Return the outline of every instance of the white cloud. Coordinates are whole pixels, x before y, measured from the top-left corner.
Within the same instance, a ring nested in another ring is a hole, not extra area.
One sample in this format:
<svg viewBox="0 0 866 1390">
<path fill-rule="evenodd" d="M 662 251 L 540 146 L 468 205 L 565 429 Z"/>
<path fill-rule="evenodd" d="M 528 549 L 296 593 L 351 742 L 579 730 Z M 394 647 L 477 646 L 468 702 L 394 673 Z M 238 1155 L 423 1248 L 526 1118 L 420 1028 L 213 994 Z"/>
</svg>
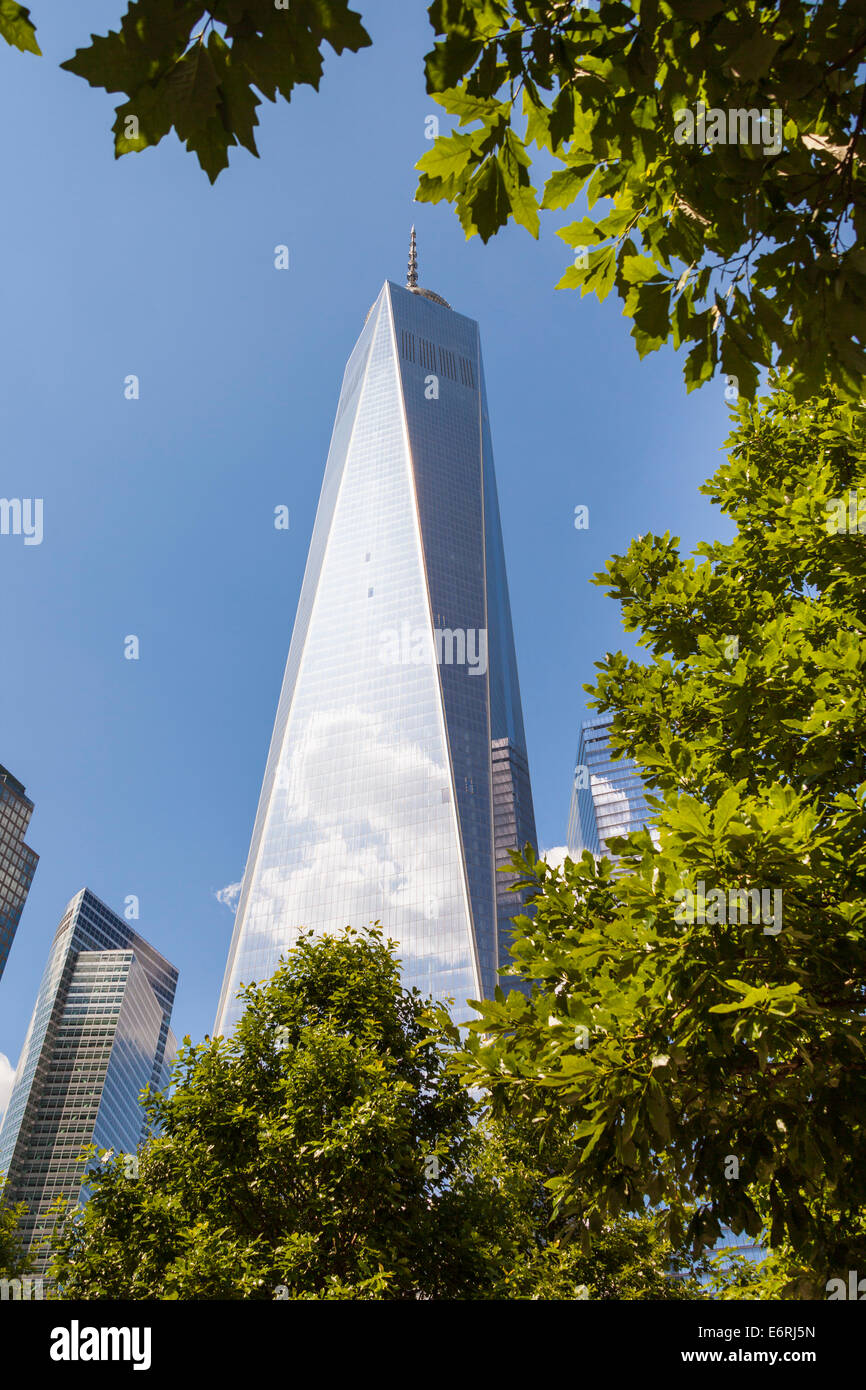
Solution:
<svg viewBox="0 0 866 1390">
<path fill-rule="evenodd" d="M 426 990 L 433 976 L 446 974 L 460 1009 L 464 995 L 474 996 L 466 936 L 466 911 L 446 750 L 434 718 L 395 717 L 393 700 L 385 712 L 373 712 L 357 703 L 329 709 L 300 707 L 284 737 L 286 743 L 273 785 L 270 813 L 266 819 L 244 923 L 248 943 L 258 949 L 257 963 L 267 974 L 304 928 L 337 933 L 348 924 L 359 929 L 378 919 L 386 935 L 404 943 L 412 957 L 411 982 Z M 411 666 L 416 696 L 424 713 L 425 668 Z M 344 750 L 345 768 L 340 776 L 333 775 L 336 751 Z M 234 972 L 244 970 L 241 956 L 235 961 Z M 234 975 L 229 989 L 238 988 Z"/>
<path fill-rule="evenodd" d="M 539 855 L 547 864 L 554 868 L 561 868 L 568 853 L 567 846 L 559 846 L 548 849 L 542 850 Z"/>
<path fill-rule="evenodd" d="M 242 882 L 235 882 L 220 889 L 215 892 L 215 896 L 219 902 L 227 906 L 231 910 L 235 912 L 242 885 Z"/>
<path fill-rule="evenodd" d="M 15 1073 L 15 1069 L 5 1054 L 0 1053 L 0 1120 L 4 1114 L 11 1094 Z"/>
<path fill-rule="evenodd" d="M 633 825 L 628 795 L 621 789 L 603 777 L 592 774 L 592 788 L 597 817 L 604 819 L 604 840 L 628 834 Z M 607 817 L 618 812 L 623 820 L 611 821 Z"/>
</svg>

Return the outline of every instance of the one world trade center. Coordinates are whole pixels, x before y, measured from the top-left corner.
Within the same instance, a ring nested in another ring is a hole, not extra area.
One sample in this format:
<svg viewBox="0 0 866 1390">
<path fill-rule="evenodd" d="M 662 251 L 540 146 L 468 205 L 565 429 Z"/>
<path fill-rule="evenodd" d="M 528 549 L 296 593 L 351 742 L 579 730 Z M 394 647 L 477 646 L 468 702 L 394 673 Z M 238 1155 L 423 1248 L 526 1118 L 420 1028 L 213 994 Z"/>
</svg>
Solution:
<svg viewBox="0 0 866 1390">
<path fill-rule="evenodd" d="M 399 946 L 404 982 L 440 999 L 453 998 L 457 1022 L 469 1017 L 468 1000 L 491 996 L 508 958 L 510 920 L 522 906 L 510 875 L 496 872 L 512 850 L 536 839 L 478 327 L 418 282 L 413 228 L 407 285 L 383 284 L 346 366 L 237 913 L 215 1028 L 217 1034 L 230 1032 L 242 1009 L 235 996 L 242 983 L 267 980 L 301 931 L 334 932 L 378 921 Z"/>
</svg>

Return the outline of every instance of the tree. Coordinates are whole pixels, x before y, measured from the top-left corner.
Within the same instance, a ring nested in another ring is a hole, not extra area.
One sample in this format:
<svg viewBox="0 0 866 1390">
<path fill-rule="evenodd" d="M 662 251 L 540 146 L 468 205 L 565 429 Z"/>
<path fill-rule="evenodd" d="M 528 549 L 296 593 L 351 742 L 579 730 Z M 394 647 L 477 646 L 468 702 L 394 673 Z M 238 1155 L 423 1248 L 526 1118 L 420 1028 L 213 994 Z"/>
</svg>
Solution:
<svg viewBox="0 0 866 1390">
<path fill-rule="evenodd" d="M 452 201 L 465 232 L 487 241 L 511 218 L 538 236 L 539 200 L 529 172 L 533 145 L 555 162 L 541 199 L 541 208 L 589 210 L 558 233 L 577 252 L 558 284 L 604 298 L 615 286 L 641 357 L 671 340 L 675 348 L 691 343 L 683 370 L 689 391 L 722 369 L 746 395 L 754 395 L 760 364 L 787 368 L 799 399 L 820 388 L 826 369 L 845 394 L 858 399 L 865 369 L 866 256 L 860 244 L 866 223 L 866 184 L 863 174 L 866 34 L 862 7 L 835 0 L 757 4 L 709 0 L 602 0 L 596 5 L 574 5 L 564 0 L 434 0 L 429 15 L 440 40 L 427 58 L 428 92 L 467 129 L 439 137 L 419 163 L 418 201 Z"/>
<path fill-rule="evenodd" d="M 398 962 L 376 928 L 335 938 L 303 936 L 268 983 L 243 990 L 247 1008 L 232 1037 L 185 1044 L 178 1057 L 172 1094 L 148 1097 L 147 1114 L 159 1133 L 135 1156 L 103 1155 L 90 1181 L 91 1195 L 83 1212 L 70 1219 L 59 1237 L 54 1275 L 66 1298 L 349 1298 L 484 1297 L 495 1276 L 503 1208 L 497 1187 L 477 1169 L 478 1137 L 470 1121 L 475 1104 L 423 1027 L 424 1001 L 400 988 Z"/>
<path fill-rule="evenodd" d="M 4 1199 L 4 1183 L 0 1182 L 0 1278 L 19 1278 L 29 1272 L 33 1264 L 25 1251 L 19 1235 L 19 1223 L 26 1210 L 24 1202 L 13 1205 L 6 1203 Z"/>
<path fill-rule="evenodd" d="M 278 94 L 289 101 L 296 85 L 310 85 L 317 91 L 323 70 L 322 50 L 325 42 L 338 54 L 368 46 L 371 40 L 346 0 L 213 0 L 131 0 L 119 29 L 103 36 L 91 35 L 91 46 L 80 49 L 61 67 L 108 91 L 125 93 L 128 99 L 117 107 L 114 127 L 116 157 L 158 144 L 172 128 L 196 156 L 212 184 L 228 163 L 228 148 L 239 144 L 258 157 L 254 129 L 257 123 L 258 92 L 275 102 Z M 15 0 L 0 0 L 0 35 L 22 51 L 40 54 L 30 11 Z"/>
<path fill-rule="evenodd" d="M 530 175 L 532 146 L 556 164 L 539 201 L 543 210 L 588 209 L 559 233 L 576 254 L 558 284 L 605 298 L 615 285 L 639 353 L 689 344 L 683 372 L 690 391 L 722 369 L 734 389 L 753 396 L 761 365 L 786 369 L 798 399 L 819 388 L 827 369 L 843 393 L 858 399 L 865 370 L 866 256 L 861 245 L 866 216 L 862 157 L 866 144 L 866 29 L 858 6 L 839 0 L 779 0 L 763 5 L 712 0 L 604 0 L 580 6 L 565 0 L 433 0 L 428 13 L 439 40 L 426 58 L 427 91 L 467 129 L 439 137 L 421 161 L 417 201 L 451 200 L 467 234 L 489 239 L 511 218 L 538 236 L 539 197 Z M 113 125 L 116 157 L 158 144 L 173 127 L 213 182 L 227 165 L 229 147 L 239 144 L 255 155 L 258 96 L 288 100 L 298 83 L 319 87 L 325 42 L 338 53 L 359 51 L 371 42 L 358 14 L 342 0 L 132 0 L 118 30 L 96 37 L 61 66 L 95 86 L 126 94 Z M 21 50 L 40 53 L 29 11 L 15 0 L 0 0 L 0 35 Z"/>
<path fill-rule="evenodd" d="M 866 1182 L 864 1033 L 866 946 L 866 415 L 828 389 L 801 406 L 783 381 L 769 398 L 737 404 L 727 460 L 703 488 L 736 525 L 732 541 L 699 545 L 695 558 L 683 560 L 672 537 L 643 536 L 595 578 L 621 603 L 625 625 L 652 655 L 646 663 L 609 653 L 591 690 L 597 708 L 613 712 L 612 746 L 638 761 L 652 790 L 652 828 L 611 842 L 619 864 L 587 854 L 556 871 L 528 852 L 516 859 L 534 914 L 518 919 L 513 955 L 519 974 L 536 983 L 530 1000 L 516 991 L 483 1004 L 462 1061 L 469 1082 L 489 1088 L 497 1111 L 567 1127 L 578 1139 L 553 1182 L 561 1212 L 598 1229 L 621 1212 L 664 1207 L 672 1246 L 710 1247 L 725 1226 L 769 1239 L 809 1271 L 811 1293 L 821 1297 L 829 1279 L 866 1266 Z"/>
<path fill-rule="evenodd" d="M 711 1260 L 672 1249 L 661 1214 L 644 1210 L 632 1215 L 620 1215 L 593 1232 L 556 1210 L 550 1183 L 570 1156 L 575 1141 L 563 1124 L 548 1125 L 546 1130 L 524 1118 L 503 1113 L 496 1117 L 486 1109 L 480 1121 L 484 1141 L 481 1164 L 501 1190 L 506 1206 L 508 1240 L 503 1242 L 496 1297 L 507 1299 L 567 1299 L 668 1301 L 705 1298 L 713 1271 Z"/>
<path fill-rule="evenodd" d="M 135 1155 L 94 1154 L 87 1205 L 61 1221 L 52 1273 L 62 1297 L 155 1299 L 699 1298 L 706 1264 L 676 1258 L 656 1218 L 646 1214 L 611 1224 L 588 1242 L 574 1242 L 568 1222 L 555 1219 L 548 1182 L 564 1139 L 487 1115 L 450 1066 L 459 1034 L 443 1008 L 429 1009 L 417 992 L 402 991 L 393 946 L 373 930 L 336 937 L 303 937 L 268 985 L 245 989 L 247 1008 L 233 1038 L 184 1045 L 171 1096 L 148 1096 L 147 1113 L 160 1132 Z"/>
</svg>

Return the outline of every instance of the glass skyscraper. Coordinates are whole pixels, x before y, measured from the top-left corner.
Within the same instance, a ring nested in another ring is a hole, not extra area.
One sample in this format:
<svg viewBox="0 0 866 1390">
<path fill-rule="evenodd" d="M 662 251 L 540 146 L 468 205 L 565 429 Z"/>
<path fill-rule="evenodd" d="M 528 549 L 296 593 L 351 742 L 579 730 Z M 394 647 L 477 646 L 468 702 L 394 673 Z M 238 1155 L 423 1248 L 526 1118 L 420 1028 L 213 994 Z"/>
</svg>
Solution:
<svg viewBox="0 0 866 1390">
<path fill-rule="evenodd" d="M 612 857 L 605 847 L 608 839 L 645 828 L 649 813 L 645 798 L 645 786 L 634 760 L 624 757 L 614 760 L 609 745 L 609 732 L 613 715 L 605 714 L 584 721 L 581 728 L 574 772 L 567 836 L 568 853 L 575 860 L 587 849 L 597 857 L 606 854 Z"/>
<path fill-rule="evenodd" d="M 56 1197 L 77 1201 L 84 1181 L 83 1148 L 88 1144 L 133 1154 L 145 1136 L 145 1117 L 138 1098 L 146 1085 L 165 1088 L 177 1046 L 170 1025 L 178 972 L 161 954 L 86 888 L 71 900 L 57 929 L 21 1054 L 10 1100 L 0 1131 L 0 1176 L 7 1175 L 5 1198 L 11 1205 L 24 1200 L 29 1210 L 20 1227 L 24 1242 L 33 1252 L 38 1273 L 45 1270 L 49 1254 L 39 1246 L 51 1233 L 50 1207 Z"/>
<path fill-rule="evenodd" d="M 418 284 L 413 235 L 407 287 L 385 282 L 346 366 L 214 1031 L 227 1033 L 239 1017 L 239 984 L 268 978 L 301 929 L 331 932 L 376 921 L 400 944 L 404 982 L 438 998 L 453 997 L 458 1019 L 467 1017 L 466 1000 L 492 995 L 499 965 L 508 963 L 509 920 L 519 905 L 508 875 L 494 872 L 510 848 L 536 838 L 508 595 L 478 325 Z"/>
<path fill-rule="evenodd" d="M 38 855 L 23 842 L 35 805 L 26 795 L 24 786 L 4 767 L 0 764 L 0 978 L 2 975 L 38 862 Z"/>
</svg>

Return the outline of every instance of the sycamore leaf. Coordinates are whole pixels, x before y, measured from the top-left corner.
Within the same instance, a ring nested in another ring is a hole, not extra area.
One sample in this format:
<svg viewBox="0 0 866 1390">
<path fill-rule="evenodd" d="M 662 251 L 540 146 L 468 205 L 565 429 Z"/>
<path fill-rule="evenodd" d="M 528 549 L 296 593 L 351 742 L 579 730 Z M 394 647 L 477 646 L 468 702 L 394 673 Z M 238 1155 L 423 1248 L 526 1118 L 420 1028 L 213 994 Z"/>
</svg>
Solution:
<svg viewBox="0 0 866 1390">
<path fill-rule="evenodd" d="M 604 300 L 613 286 L 617 267 L 615 246 L 607 246 L 591 252 L 589 268 L 581 287 L 581 295 L 591 292 L 595 293 L 600 300 Z"/>
<path fill-rule="evenodd" d="M 426 56 L 425 65 L 428 91 L 442 94 L 456 87 L 467 71 L 472 67 L 482 50 L 482 42 L 455 33 L 450 35 L 447 43 L 435 43 L 433 50 Z"/>
<path fill-rule="evenodd" d="M 453 134 L 448 136 L 439 136 L 417 163 L 415 167 L 430 177 L 449 178 L 453 175 L 462 173 L 467 166 L 476 148 L 476 140 L 474 136 L 466 134 Z"/>
<path fill-rule="evenodd" d="M 606 239 L 604 234 L 593 220 L 589 218 L 585 218 L 578 222 L 572 223 L 561 229 L 556 234 L 572 247 L 590 246 L 595 245 Z"/>
<path fill-rule="evenodd" d="M 556 171 L 546 182 L 541 206 L 546 209 L 558 209 L 570 206 L 578 196 L 594 166 L 581 165 Z"/>
<path fill-rule="evenodd" d="M 208 45 L 218 79 L 220 98 L 227 128 L 232 131 L 238 142 L 258 157 L 253 128 L 258 124 L 256 109 L 261 103 L 249 84 L 246 72 L 235 60 L 234 56 L 220 35 L 211 30 Z"/>
<path fill-rule="evenodd" d="M 0 35 L 7 43 L 21 51 L 31 52 L 37 55 L 42 55 L 37 42 L 35 26 L 30 19 L 29 9 L 13 0 L 0 0 Z"/>
<path fill-rule="evenodd" d="M 216 114 L 218 102 L 218 81 L 212 55 L 202 42 L 198 42 L 179 61 L 165 79 L 166 101 L 174 125 L 180 137 L 187 140 L 194 132 L 202 131 Z"/>
<path fill-rule="evenodd" d="M 651 1081 L 648 1088 L 646 1102 L 648 1115 L 653 1128 L 660 1139 L 666 1145 L 671 1142 L 671 1132 L 667 1105 L 660 1087 L 656 1082 Z"/>
<path fill-rule="evenodd" d="M 461 218 L 469 236 L 476 230 L 485 243 L 506 222 L 512 207 L 499 159 L 490 155 L 479 167 L 469 183 L 461 208 Z"/>
<path fill-rule="evenodd" d="M 639 284 L 659 274 L 659 269 L 655 262 L 648 257 L 639 255 L 627 255 L 622 258 L 620 273 L 626 284 Z"/>
<path fill-rule="evenodd" d="M 61 68 L 85 79 L 91 86 L 103 88 L 109 92 L 124 91 L 131 95 L 144 83 L 158 75 L 159 64 L 139 45 L 135 50 L 129 46 L 123 33 L 111 31 L 105 36 L 91 35 L 91 46 L 77 50 L 73 57 L 60 64 Z"/>
<path fill-rule="evenodd" d="M 713 375 L 716 362 L 717 347 L 715 335 L 705 327 L 702 335 L 688 354 L 684 366 L 684 379 L 689 392 L 699 386 Z M 695 328 L 698 320 L 703 320 L 705 324 L 709 314 L 705 313 L 696 317 Z"/>
<path fill-rule="evenodd" d="M 371 40 L 346 0 L 311 0 L 278 9 L 262 0 L 224 0 L 215 17 L 226 26 L 224 35 L 206 25 L 193 32 L 208 11 L 201 0 L 132 0 L 117 32 L 91 36 L 91 46 L 80 49 L 61 66 L 99 88 L 126 93 L 128 100 L 117 109 L 114 127 L 117 156 L 158 143 L 173 125 L 213 181 L 228 163 L 228 147 L 239 143 L 256 156 L 257 90 L 272 101 L 280 94 L 288 100 L 298 83 L 318 87 L 323 71 L 322 45 L 327 42 L 336 53 L 368 46 Z M 10 0 L 0 0 L 0 16 L 9 11 Z"/>
<path fill-rule="evenodd" d="M 437 101 L 449 114 L 459 116 L 461 125 L 471 121 L 479 120 L 490 126 L 508 114 L 507 104 L 494 99 L 475 96 L 459 88 L 454 88 L 437 94 Z"/>
<path fill-rule="evenodd" d="M 146 84 L 138 90 L 136 97 L 116 108 L 116 117 L 113 129 L 115 134 L 115 158 L 127 153 L 140 151 L 157 144 L 171 130 L 171 120 L 163 92 L 159 88 Z"/>
<path fill-rule="evenodd" d="M 765 73 L 780 46 L 781 40 L 774 38 L 770 35 L 758 32 L 750 37 L 733 51 L 727 59 L 727 66 L 740 77 L 747 80 L 753 80 Z"/>
<path fill-rule="evenodd" d="M 186 148 L 197 155 L 201 167 L 207 174 L 212 184 L 221 170 L 228 166 L 228 146 L 235 143 L 233 136 L 227 131 L 219 115 L 215 114 L 207 119 L 203 124 L 197 125 L 187 138 Z"/>
<path fill-rule="evenodd" d="M 529 157 L 525 149 L 512 132 L 508 130 L 499 158 L 504 183 L 510 199 L 512 214 L 517 222 L 525 227 L 537 238 L 539 229 L 538 208 L 528 173 Z"/>
<path fill-rule="evenodd" d="M 758 372 L 754 361 L 746 357 L 737 343 L 729 325 L 721 340 L 721 364 L 723 373 L 733 377 L 736 381 L 739 393 L 748 399 L 753 397 L 758 385 Z"/>
</svg>

